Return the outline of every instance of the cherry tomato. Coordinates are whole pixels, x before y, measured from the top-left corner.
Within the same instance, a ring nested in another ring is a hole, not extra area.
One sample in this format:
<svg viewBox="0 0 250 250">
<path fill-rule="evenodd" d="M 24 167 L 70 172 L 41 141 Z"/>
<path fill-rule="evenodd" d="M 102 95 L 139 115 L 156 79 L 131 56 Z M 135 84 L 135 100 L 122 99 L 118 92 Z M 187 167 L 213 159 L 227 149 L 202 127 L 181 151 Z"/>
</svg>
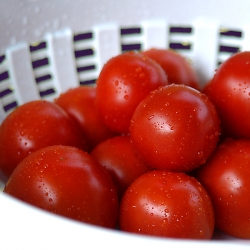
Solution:
<svg viewBox="0 0 250 250">
<path fill-rule="evenodd" d="M 50 212 L 83 222 L 110 228 L 114 228 L 117 224 L 118 210 L 118 199 L 115 186 L 107 171 L 99 164 L 87 153 L 74 147 L 55 145 L 38 150 L 27 157 L 18 165 L 11 175 L 4 189 L 4 192 L 30 204 Z"/>
<path fill-rule="evenodd" d="M 158 89 L 146 97 L 138 106 L 134 113 L 130 127 L 130 134 L 132 143 L 144 161 L 153 168 L 157 169 L 161 169 L 186 172 L 194 169 L 204 163 L 214 150 L 219 140 L 220 128 L 220 122 L 216 111 L 213 105 L 209 100 L 207 96 L 195 89 L 184 85 L 171 84 Z"/>
<path fill-rule="evenodd" d="M 182 84 L 192 87 L 199 90 L 200 88 L 197 74 L 192 66 L 185 57 L 184 57 L 179 53 L 173 50 L 169 49 L 163 49 L 154 48 L 141 52 L 145 55 L 151 58 L 161 65 L 161 66 L 167 74 L 169 83 Z"/>
<path fill-rule="evenodd" d="M 121 230 L 135 233 L 176 238 L 201 239 L 211 239 L 214 228 L 214 213 L 211 201 L 206 191 L 200 183 L 194 178 L 183 173 L 169 172 L 162 170 L 155 170 L 142 175 L 136 179 L 128 188 L 123 197 L 120 207 L 120 214 L 119 218 Z"/>
<path fill-rule="evenodd" d="M 129 185 L 137 178 L 144 173 L 150 170 L 150 169 L 135 153 L 132 147 L 129 136 L 117 136 L 106 140 L 100 143 L 91 153 L 94 159 L 98 161 L 102 166 L 104 166 L 111 175 L 118 188 L 119 197 L 122 198 L 123 194 Z"/>
<path fill-rule="evenodd" d="M 1 125 L 0 132 L 0 170 L 8 177 L 19 163 L 32 152 L 44 147 L 57 144 L 75 146 L 85 150 L 86 148 L 86 140 L 82 136 L 80 132 L 65 111 L 55 104 L 47 101 L 38 100 L 36 101 L 29 102 L 20 106 L 7 116 Z"/>
<path fill-rule="evenodd" d="M 210 88 L 212 79 L 208 80 L 207 82 L 203 87 L 201 91 L 203 93 L 207 95 L 208 96 L 210 96 L 209 92 L 210 94 Z"/>
<path fill-rule="evenodd" d="M 210 196 L 214 207 L 215 215 L 215 224 L 218 229 L 232 236 L 242 238 L 246 238 L 250 239 L 250 177 L 250 141 L 245 139 L 239 139 L 235 140 L 231 139 L 227 139 L 219 145 L 214 153 L 204 165 L 197 170 L 197 177 L 206 189 Z"/>
<path fill-rule="evenodd" d="M 240 138 L 246 138 L 250 139 L 250 121 L 249 117 L 250 111 L 250 75 L 249 71 L 250 59 L 250 51 L 236 53 L 220 65 L 214 76 L 210 85 L 208 94 L 210 98 L 216 107 L 218 113 L 221 120 L 222 131 L 227 137 Z"/>
<path fill-rule="evenodd" d="M 129 129 L 129 123 L 135 109 L 145 96 L 158 87 L 163 86 L 167 84 L 167 77 L 163 69 L 153 60 L 140 53 L 134 52 L 126 52 L 128 53 L 121 54 L 110 59 L 103 67 L 100 73 L 97 83 L 97 106 L 100 112 L 100 114 L 106 125 L 112 130 L 118 133 L 127 133 Z"/>
<path fill-rule="evenodd" d="M 61 94 L 55 101 L 55 103 L 64 109 L 76 122 L 80 127 L 83 132 L 85 139 L 86 137 L 89 152 L 97 145 L 102 141 L 114 136 L 116 134 L 110 130 L 103 122 L 96 107 L 95 99 L 96 97 L 96 88 L 91 86 L 81 86 L 73 89 L 69 89 L 69 90 Z"/>
</svg>

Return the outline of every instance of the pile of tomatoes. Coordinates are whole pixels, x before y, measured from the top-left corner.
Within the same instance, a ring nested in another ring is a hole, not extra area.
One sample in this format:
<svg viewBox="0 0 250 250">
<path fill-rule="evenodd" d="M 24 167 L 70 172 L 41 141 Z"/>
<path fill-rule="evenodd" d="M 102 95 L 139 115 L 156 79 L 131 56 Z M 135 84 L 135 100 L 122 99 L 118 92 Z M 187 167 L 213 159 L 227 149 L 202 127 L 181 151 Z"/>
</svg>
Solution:
<svg viewBox="0 0 250 250">
<path fill-rule="evenodd" d="M 196 74 L 190 63 L 178 53 L 167 49 L 151 49 L 143 52 L 127 52 L 111 58 L 103 67 L 95 86 L 80 86 L 65 92 L 52 102 L 41 100 L 36 100 L 22 105 L 7 116 L 0 126 L 0 169 L 8 179 L 3 192 L 45 210 L 76 220 L 109 228 L 118 228 L 127 232 L 173 238 L 200 239 L 211 239 L 216 228 L 234 237 L 250 239 L 250 67 L 250 52 L 238 52 L 220 65 L 211 81 L 201 90 Z"/>
</svg>

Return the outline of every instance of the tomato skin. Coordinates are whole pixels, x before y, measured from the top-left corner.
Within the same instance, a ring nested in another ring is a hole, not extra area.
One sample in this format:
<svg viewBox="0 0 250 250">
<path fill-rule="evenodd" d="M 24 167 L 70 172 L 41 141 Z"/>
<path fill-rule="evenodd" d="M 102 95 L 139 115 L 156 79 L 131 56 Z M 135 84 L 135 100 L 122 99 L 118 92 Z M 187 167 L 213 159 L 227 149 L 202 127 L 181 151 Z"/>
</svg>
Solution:
<svg viewBox="0 0 250 250">
<path fill-rule="evenodd" d="M 158 89 L 144 99 L 138 106 L 131 121 L 130 130 L 131 141 L 143 160 L 154 169 L 161 169 L 188 172 L 198 167 L 206 161 L 215 148 L 219 140 L 220 128 L 220 122 L 214 106 L 209 100 L 207 96 L 192 88 L 184 85 L 172 84 Z"/>
<path fill-rule="evenodd" d="M 103 122 L 97 109 L 96 104 L 96 88 L 89 86 L 81 86 L 73 89 L 69 89 L 69 90 L 61 94 L 55 101 L 55 103 L 65 110 L 76 122 L 80 127 L 82 131 L 85 138 L 86 138 L 89 152 L 102 141 L 107 139 L 116 135 L 116 134 L 109 129 Z"/>
<path fill-rule="evenodd" d="M 211 201 L 206 191 L 196 179 L 183 173 L 169 172 L 162 170 L 154 170 L 141 176 L 133 182 L 124 194 L 120 207 L 120 214 L 119 218 L 121 230 L 135 233 L 159 236 L 175 238 L 198 239 L 211 239 L 214 228 L 214 215 Z"/>
<path fill-rule="evenodd" d="M 250 55 L 250 51 L 240 52 L 233 55 L 228 59 L 220 65 L 213 78 L 209 88 L 209 97 L 213 102 L 217 110 L 221 120 L 222 131 L 224 135 L 228 137 L 239 138 L 246 138 L 250 139 L 250 121 L 249 117 L 250 111 L 250 76 L 249 71 Z"/>
<path fill-rule="evenodd" d="M 116 189 L 110 177 L 104 168 L 97 163 L 88 153 L 76 148 L 68 146 L 59 146 L 55 145 L 41 149 L 31 154 L 20 163 L 13 172 L 4 188 L 4 192 L 30 204 L 50 212 L 83 222 L 110 228 L 116 227 L 118 212 L 118 199 Z"/>
<path fill-rule="evenodd" d="M 214 153 L 207 162 L 207 163 L 200 167 L 197 172 L 197 177 L 202 184 L 206 189 L 210 196 L 214 207 L 215 215 L 215 224 L 218 229 L 234 237 L 250 239 L 250 177 L 250 141 L 243 139 L 234 140 L 232 139 L 225 139 L 217 148 Z"/>
<path fill-rule="evenodd" d="M 91 151 L 91 156 L 96 160 L 103 166 L 105 167 L 112 177 L 118 188 L 118 192 L 120 200 L 128 186 L 137 178 L 141 175 L 145 173 L 151 169 L 138 157 L 134 151 L 130 141 L 130 136 L 117 136 L 106 140 L 102 142 Z"/>
<path fill-rule="evenodd" d="M 64 145 L 75 146 L 85 150 L 86 148 L 86 140 L 82 136 L 77 128 L 65 111 L 55 104 L 47 101 L 39 100 L 29 102 L 20 106 L 6 117 L 4 121 L 2 122 L 0 130 L 0 169 L 8 178 L 16 166 L 27 156 L 32 152 L 44 147 L 57 144 Z"/>
<path fill-rule="evenodd" d="M 181 84 L 189 86 L 194 88 L 198 90 L 200 90 L 199 81 L 198 82 L 198 77 L 194 69 L 188 61 L 179 53 L 175 51 L 170 49 L 165 49 L 154 48 L 141 52 L 145 55 L 151 58 L 161 65 L 161 66 L 167 74 L 169 83 Z"/>
<path fill-rule="evenodd" d="M 97 105 L 104 123 L 112 130 L 118 133 L 128 133 L 130 120 L 135 109 L 142 99 L 153 90 L 159 87 L 167 84 L 167 77 L 163 69 L 153 60 L 137 52 L 126 52 L 128 53 L 121 54 L 110 59 L 103 67 L 100 73 L 97 83 Z"/>
</svg>

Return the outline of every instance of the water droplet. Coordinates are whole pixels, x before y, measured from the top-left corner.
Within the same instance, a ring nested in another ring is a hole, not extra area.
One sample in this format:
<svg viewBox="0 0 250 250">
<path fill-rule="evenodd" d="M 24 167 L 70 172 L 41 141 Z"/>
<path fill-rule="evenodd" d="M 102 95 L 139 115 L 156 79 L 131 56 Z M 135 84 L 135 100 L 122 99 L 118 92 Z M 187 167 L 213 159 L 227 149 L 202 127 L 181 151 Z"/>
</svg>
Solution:
<svg viewBox="0 0 250 250">
<path fill-rule="evenodd" d="M 125 95 L 124 98 L 124 99 L 128 100 L 129 99 L 129 95 Z"/>
<path fill-rule="evenodd" d="M 152 115 L 147 119 L 150 120 L 154 118 L 154 115 Z"/>
</svg>

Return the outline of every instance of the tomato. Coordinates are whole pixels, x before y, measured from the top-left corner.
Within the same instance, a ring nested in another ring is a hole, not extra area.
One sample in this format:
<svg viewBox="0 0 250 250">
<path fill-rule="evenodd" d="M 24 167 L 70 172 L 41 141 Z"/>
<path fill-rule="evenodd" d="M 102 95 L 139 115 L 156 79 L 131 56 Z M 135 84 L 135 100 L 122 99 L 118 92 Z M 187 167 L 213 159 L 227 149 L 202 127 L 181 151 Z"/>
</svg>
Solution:
<svg viewBox="0 0 250 250">
<path fill-rule="evenodd" d="M 154 48 L 141 52 L 145 55 L 151 58 L 161 65 L 161 66 L 167 74 L 169 83 L 182 84 L 192 87 L 199 90 L 200 89 L 198 77 L 193 67 L 192 66 L 185 57 L 184 57 L 179 53 L 175 51 L 170 49 L 165 49 Z"/>
<path fill-rule="evenodd" d="M 193 88 L 183 85 L 172 84 L 158 89 L 149 95 L 140 103 L 135 111 L 131 121 L 130 130 L 131 141 L 143 160 L 153 168 L 185 172 L 190 171 L 198 167 L 205 162 L 214 150 L 219 140 L 220 128 L 220 122 L 216 111 L 213 105 L 206 95 Z"/>
<path fill-rule="evenodd" d="M 82 136 L 77 128 L 65 111 L 55 104 L 47 101 L 38 100 L 29 102 L 20 106 L 7 116 L 1 125 L 0 132 L 0 170 L 8 177 L 19 163 L 32 152 L 44 147 L 57 144 L 75 146 L 85 150 L 86 148 L 86 140 Z"/>
<path fill-rule="evenodd" d="M 206 191 L 200 183 L 194 178 L 183 173 L 169 172 L 162 170 L 154 170 L 141 176 L 134 181 L 127 190 L 124 195 L 120 206 L 119 225 L 121 230 L 129 232 L 142 234 L 177 238 L 200 239 L 211 239 L 214 228 L 214 214 L 211 201 Z"/>
<path fill-rule="evenodd" d="M 11 175 L 4 189 L 4 192 L 21 200 L 37 207 L 56 214 L 79 221 L 110 228 L 114 228 L 117 224 L 118 210 L 118 199 L 115 186 L 107 171 L 99 164 L 87 153 L 74 147 L 56 145 L 44 148 L 32 153 L 23 160 L 15 169 Z"/>
<path fill-rule="evenodd" d="M 210 96 L 209 92 L 210 94 L 210 88 L 212 80 L 213 79 L 211 79 L 207 81 L 203 87 L 201 91 L 203 93 L 207 95 L 208 96 Z"/>
<path fill-rule="evenodd" d="M 54 102 L 61 107 L 72 117 L 80 127 L 87 141 L 88 149 L 89 152 L 97 145 L 102 141 L 114 136 L 116 134 L 110 130 L 103 122 L 96 107 L 96 102 L 95 104 L 96 96 L 96 88 L 91 86 L 81 86 L 73 89 L 69 89 L 69 90 L 61 94 Z"/>
<path fill-rule="evenodd" d="M 210 158 L 197 172 L 197 177 L 206 189 L 210 196 L 214 207 L 215 215 L 215 224 L 218 229 L 232 236 L 240 238 L 246 238 L 250 239 L 250 177 L 250 141 L 245 139 L 227 139 L 219 145 L 214 153 Z"/>
<path fill-rule="evenodd" d="M 130 120 L 136 107 L 142 100 L 148 94 L 153 90 L 159 87 L 167 84 L 167 77 L 163 69 L 153 60 L 137 52 L 127 52 L 111 58 L 103 67 L 97 81 L 97 106 L 104 123 L 112 130 L 118 133 L 128 133 Z"/>
<path fill-rule="evenodd" d="M 130 138 L 129 136 L 117 136 L 106 140 L 100 143 L 91 153 L 92 157 L 96 160 L 103 166 L 105 167 L 112 177 L 118 188 L 118 192 L 120 199 L 123 195 L 123 194 L 129 185 L 137 178 L 144 173 L 150 170 L 150 169 L 135 153 L 131 145 Z"/>
<path fill-rule="evenodd" d="M 221 120 L 222 131 L 227 137 L 240 138 L 246 138 L 250 139 L 250 121 L 249 117 L 250 113 L 250 73 L 249 69 L 250 61 L 250 51 L 236 53 L 220 65 L 213 78 L 209 88 L 209 96 L 215 105 Z"/>
</svg>

